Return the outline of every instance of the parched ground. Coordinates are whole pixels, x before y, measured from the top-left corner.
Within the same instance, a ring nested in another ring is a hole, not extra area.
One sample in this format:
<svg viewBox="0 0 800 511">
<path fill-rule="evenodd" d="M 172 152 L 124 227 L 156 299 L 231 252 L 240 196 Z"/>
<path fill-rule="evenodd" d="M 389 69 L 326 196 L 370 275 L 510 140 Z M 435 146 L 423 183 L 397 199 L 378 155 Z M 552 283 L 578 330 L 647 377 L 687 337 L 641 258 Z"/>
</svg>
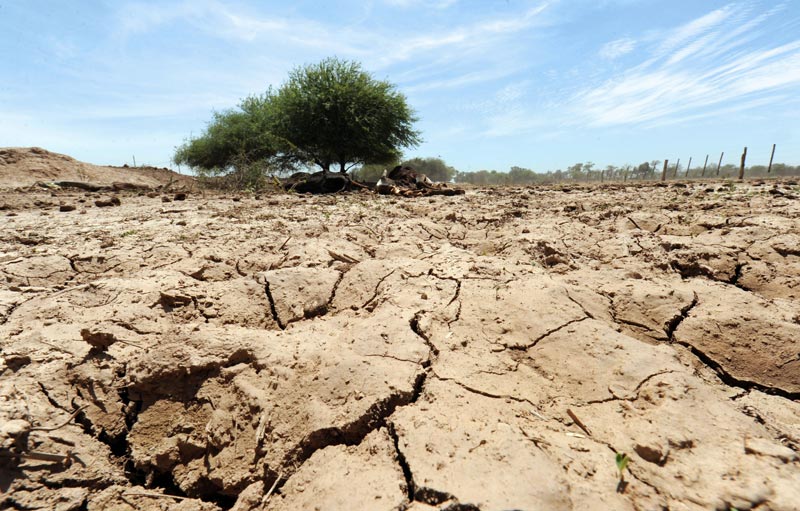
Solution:
<svg viewBox="0 0 800 511">
<path fill-rule="evenodd" d="M 82 162 L 64 154 L 56 153 L 37 147 L 0 147 L 0 189 L 29 187 L 38 183 L 46 183 L 54 181 L 64 181 L 88 183 L 96 185 L 111 185 L 123 183 L 132 188 L 154 187 L 167 185 L 179 187 L 195 187 L 195 178 L 176 173 L 168 169 L 148 166 L 133 167 L 103 166 Z"/>
<path fill-rule="evenodd" d="M 0 193 L 0 458 L 0 506 L 15 509 L 398 510 L 621 510 L 800 510 L 800 189 L 794 181 L 729 182 L 636 186 L 470 189 L 465 196 L 406 199 L 370 195 L 230 197 L 191 195 L 184 202 L 120 193 L 121 207 L 94 207 L 104 196 L 64 191 L 36 194 Z M 620 485 L 614 453 L 626 453 L 631 461 Z"/>
</svg>

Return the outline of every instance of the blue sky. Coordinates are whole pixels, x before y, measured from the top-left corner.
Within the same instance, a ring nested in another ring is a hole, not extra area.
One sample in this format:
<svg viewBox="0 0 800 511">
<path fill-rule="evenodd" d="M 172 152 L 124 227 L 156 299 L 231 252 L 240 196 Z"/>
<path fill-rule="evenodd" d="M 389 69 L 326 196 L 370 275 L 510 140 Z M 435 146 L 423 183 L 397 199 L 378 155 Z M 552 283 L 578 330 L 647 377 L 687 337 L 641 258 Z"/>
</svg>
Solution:
<svg viewBox="0 0 800 511">
<path fill-rule="evenodd" d="M 661 158 L 702 161 L 709 152 L 713 161 L 725 150 L 727 163 L 737 162 L 743 146 L 748 146 L 750 164 L 767 163 L 772 143 L 778 143 L 776 161 L 800 164 L 800 1 L 626 0 L 427 0 L 266 1 L 166 0 L 157 2 L 0 0 L 0 146 L 40 146 L 98 164 L 140 163 L 168 166 L 176 145 L 203 130 L 213 111 L 233 107 L 244 97 L 280 85 L 291 68 L 332 56 L 360 61 L 375 76 L 395 83 L 416 111 L 425 142 L 405 156 L 440 156 L 460 170 L 507 169 L 514 164 L 543 172 L 585 161 L 617 165 Z"/>
</svg>

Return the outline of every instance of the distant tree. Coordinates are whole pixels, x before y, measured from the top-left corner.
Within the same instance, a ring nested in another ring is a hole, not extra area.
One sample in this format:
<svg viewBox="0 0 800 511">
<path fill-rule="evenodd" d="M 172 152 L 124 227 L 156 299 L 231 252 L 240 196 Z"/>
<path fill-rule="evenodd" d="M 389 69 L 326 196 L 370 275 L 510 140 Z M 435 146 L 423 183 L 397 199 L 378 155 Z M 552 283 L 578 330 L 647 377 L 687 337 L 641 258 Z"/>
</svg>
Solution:
<svg viewBox="0 0 800 511">
<path fill-rule="evenodd" d="M 583 164 L 583 171 L 586 175 L 586 180 L 588 181 L 592 179 L 593 171 L 595 164 L 592 162 L 587 162 Z"/>
<path fill-rule="evenodd" d="M 583 167 L 583 163 L 577 163 L 567 168 L 567 174 L 570 180 L 579 180 L 584 176 Z"/>
<path fill-rule="evenodd" d="M 375 182 L 380 179 L 384 170 L 390 171 L 391 169 L 400 164 L 398 160 L 384 164 L 371 164 L 363 165 L 355 169 L 351 172 L 352 178 L 358 181 L 369 182 Z"/>
<path fill-rule="evenodd" d="M 732 177 L 738 174 L 739 170 L 739 166 L 732 164 L 726 164 L 721 166 L 719 174 L 719 177 Z"/>
<path fill-rule="evenodd" d="M 440 158 L 429 157 L 425 158 L 416 157 L 402 162 L 402 165 L 409 166 L 422 173 L 428 176 L 431 180 L 441 182 L 449 182 L 454 179 L 458 172 L 456 169 L 448 165 Z"/>
<path fill-rule="evenodd" d="M 650 176 L 651 172 L 651 166 L 649 162 L 644 162 L 636 168 L 636 175 L 638 179 L 646 179 Z"/>
<path fill-rule="evenodd" d="M 654 179 L 657 175 L 659 176 L 663 169 L 663 160 L 650 160 L 650 169 L 649 173 L 647 177 L 649 179 Z"/>
<path fill-rule="evenodd" d="M 416 118 L 403 95 L 390 82 L 376 80 L 357 63 L 329 57 L 318 64 L 297 68 L 291 72 L 288 81 L 279 88 L 273 99 L 276 115 L 272 126 L 274 134 L 291 145 L 291 150 L 303 159 L 316 165 L 326 172 L 334 165 L 343 173 L 355 165 L 388 163 L 398 159 L 402 147 L 414 147 L 420 143 L 419 132 L 412 128 Z"/>
<path fill-rule="evenodd" d="M 532 184 L 538 181 L 540 178 L 533 170 L 516 166 L 512 166 L 508 174 L 510 182 L 513 184 Z"/>
<path fill-rule="evenodd" d="M 619 177 L 625 181 L 627 181 L 631 176 L 634 171 L 634 167 L 630 164 L 625 164 L 624 166 L 620 168 L 619 173 L 620 171 L 620 175 Z"/>
</svg>

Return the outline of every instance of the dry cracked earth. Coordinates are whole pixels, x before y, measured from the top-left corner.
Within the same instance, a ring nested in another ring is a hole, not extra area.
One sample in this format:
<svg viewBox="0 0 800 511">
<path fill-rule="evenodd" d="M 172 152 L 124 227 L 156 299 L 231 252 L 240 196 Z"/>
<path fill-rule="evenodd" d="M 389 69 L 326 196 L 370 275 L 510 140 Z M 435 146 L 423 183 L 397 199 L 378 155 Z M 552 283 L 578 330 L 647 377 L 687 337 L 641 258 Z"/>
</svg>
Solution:
<svg viewBox="0 0 800 511">
<path fill-rule="evenodd" d="M 119 206 L 94 208 L 95 196 L 66 191 L 0 195 L 0 507 L 13 509 L 102 510 L 312 510 L 619 510 L 800 510 L 800 189 L 794 181 L 734 183 L 715 182 L 638 186 L 470 189 L 466 196 L 405 199 L 362 194 L 316 197 L 289 194 L 241 198 L 193 195 L 181 203 L 121 193 Z M 621 485 L 614 453 L 625 453 L 631 458 Z"/>
</svg>

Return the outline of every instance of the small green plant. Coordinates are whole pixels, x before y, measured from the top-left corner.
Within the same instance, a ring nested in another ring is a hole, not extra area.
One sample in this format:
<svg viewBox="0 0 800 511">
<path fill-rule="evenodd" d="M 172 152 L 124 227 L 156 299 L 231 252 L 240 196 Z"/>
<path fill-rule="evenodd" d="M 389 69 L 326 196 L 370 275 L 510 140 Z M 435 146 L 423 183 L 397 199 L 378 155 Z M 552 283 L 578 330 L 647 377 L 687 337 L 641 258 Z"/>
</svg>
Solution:
<svg viewBox="0 0 800 511">
<path fill-rule="evenodd" d="M 618 469 L 620 480 L 624 480 L 624 473 L 630 461 L 630 459 L 627 454 L 621 453 L 616 453 L 616 465 Z"/>
<path fill-rule="evenodd" d="M 619 480 L 617 487 L 617 493 L 623 493 L 627 487 L 627 483 L 624 478 L 624 473 L 628 466 L 630 459 L 628 455 L 624 453 L 616 453 L 616 466 L 618 470 Z"/>
<path fill-rule="evenodd" d="M 124 232 L 119 236 L 124 237 L 126 237 L 138 234 L 136 230 L 129 230 Z"/>
</svg>

